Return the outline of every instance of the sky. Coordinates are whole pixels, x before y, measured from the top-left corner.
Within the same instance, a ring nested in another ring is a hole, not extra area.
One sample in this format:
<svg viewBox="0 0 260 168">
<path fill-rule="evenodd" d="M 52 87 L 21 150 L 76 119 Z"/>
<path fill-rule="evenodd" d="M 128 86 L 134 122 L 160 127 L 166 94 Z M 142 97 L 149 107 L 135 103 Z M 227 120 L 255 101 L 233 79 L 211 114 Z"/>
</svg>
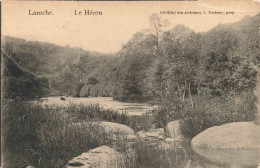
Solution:
<svg viewBox="0 0 260 168">
<path fill-rule="evenodd" d="M 118 1 L 88 1 L 90 2 L 82 1 L 16 1 L 2 0 L 2 35 L 16 37 L 32 41 L 48 42 L 63 46 L 78 47 L 88 50 L 106 53 L 113 53 L 118 52 L 125 43 L 137 32 L 150 28 L 149 17 L 152 13 L 156 13 L 164 19 L 168 19 L 171 25 L 167 28 L 173 28 L 175 25 L 182 24 L 197 32 L 205 32 L 221 23 L 232 23 L 237 22 L 248 15 L 252 16 L 260 13 L 260 2 L 254 1 L 216 1 L 210 0 L 173 2 L 167 1 L 141 1 L 137 2 L 125 1 L 126 2 Z M 207 13 L 202 15 L 188 14 L 160 14 L 161 11 L 189 11 Z M 75 15 L 75 11 L 91 10 L 96 11 L 102 11 L 102 15 Z M 43 11 L 45 10 L 52 11 L 54 15 L 29 15 L 29 10 L 34 11 Z M 208 14 L 208 11 L 224 12 L 224 15 L 216 14 Z M 234 15 L 226 15 L 226 12 L 234 12 Z"/>
</svg>

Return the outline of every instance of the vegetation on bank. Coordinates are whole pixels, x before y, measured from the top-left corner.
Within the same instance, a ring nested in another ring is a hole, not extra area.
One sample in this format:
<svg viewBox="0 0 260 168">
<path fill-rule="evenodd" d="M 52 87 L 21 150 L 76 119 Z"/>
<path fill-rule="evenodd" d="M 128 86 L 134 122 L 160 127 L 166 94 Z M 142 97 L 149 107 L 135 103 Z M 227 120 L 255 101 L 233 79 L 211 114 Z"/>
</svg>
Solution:
<svg viewBox="0 0 260 168">
<path fill-rule="evenodd" d="M 154 125 L 159 128 L 165 128 L 168 123 L 175 120 L 180 120 L 180 131 L 186 138 L 190 139 L 192 138 L 201 132 L 213 126 L 217 126 L 225 123 L 245 121 L 254 121 L 257 110 L 255 104 L 257 99 L 252 90 L 251 91 L 224 97 L 202 96 L 204 97 L 197 96 L 193 96 L 192 105 L 190 100 L 186 100 L 183 102 L 178 102 L 174 108 L 172 106 L 168 107 L 160 107 L 149 112 L 148 111 L 148 116 L 152 116 Z M 180 107 L 182 104 L 183 108 Z"/>
<path fill-rule="evenodd" d="M 6 165 L 3 167 L 16 168 L 26 164 L 32 165 L 39 168 L 60 167 L 64 166 L 67 162 L 67 161 L 80 154 L 96 147 L 103 145 L 109 145 L 112 141 L 111 134 L 105 132 L 103 128 L 91 124 L 91 122 L 86 126 L 82 127 L 79 125 L 72 125 L 72 121 L 69 113 L 62 108 L 57 106 L 43 106 L 40 104 L 34 104 L 25 102 L 10 100 L 5 100 L 2 111 L 4 117 L 2 121 L 3 122 L 2 129 L 4 136 L 3 143 L 4 141 L 4 149 L 5 156 L 4 160 Z M 73 111 L 74 107 L 70 107 L 69 111 Z"/>
</svg>

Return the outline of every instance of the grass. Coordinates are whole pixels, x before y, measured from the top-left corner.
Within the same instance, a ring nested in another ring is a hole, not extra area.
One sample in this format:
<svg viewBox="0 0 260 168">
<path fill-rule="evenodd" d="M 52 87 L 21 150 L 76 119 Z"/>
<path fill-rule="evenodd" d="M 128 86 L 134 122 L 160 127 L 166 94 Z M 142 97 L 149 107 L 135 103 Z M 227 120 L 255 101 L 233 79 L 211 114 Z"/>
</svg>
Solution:
<svg viewBox="0 0 260 168">
<path fill-rule="evenodd" d="M 67 161 L 80 154 L 94 148 L 104 145 L 111 145 L 114 141 L 112 134 L 105 132 L 103 128 L 93 124 L 91 121 L 108 121 L 128 125 L 136 131 L 149 127 L 148 121 L 142 122 L 146 119 L 145 116 L 136 116 L 132 117 L 128 116 L 126 112 L 122 113 L 112 110 L 106 110 L 102 108 L 97 104 L 87 105 L 78 105 L 72 104 L 67 107 L 65 107 L 54 105 L 47 105 L 43 106 L 37 102 L 36 104 L 18 100 L 4 100 L 2 109 L 4 118 L 3 123 L 4 126 L 2 130 L 5 136 L 4 141 L 5 167 L 15 168 L 27 164 L 32 165 L 38 168 L 56 168 L 63 167 L 67 162 Z M 89 124 L 80 125 L 84 121 L 88 121 Z"/>
<path fill-rule="evenodd" d="M 162 146 L 160 142 L 154 143 L 147 142 L 142 140 L 136 140 L 133 144 L 129 145 L 125 140 L 120 141 L 122 142 L 117 142 L 117 147 L 120 152 L 123 153 L 124 157 L 119 167 L 126 168 L 181 168 L 185 167 L 185 166 L 189 160 L 189 155 L 188 157 L 186 150 L 187 152 L 190 148 L 189 147 L 184 145 L 185 144 L 180 145 L 176 145 L 172 144 L 170 148 L 166 148 Z"/>
<path fill-rule="evenodd" d="M 87 105 L 81 104 L 71 104 L 67 107 L 61 107 L 59 108 L 63 108 L 64 113 L 65 113 L 70 116 L 71 120 L 76 123 L 80 122 L 89 121 L 106 121 L 113 122 L 121 124 L 128 126 L 134 130 L 135 132 L 143 130 L 147 131 L 148 130 L 152 127 L 152 122 L 153 124 L 154 120 L 151 116 L 147 115 L 135 116 L 129 116 L 127 112 L 128 111 L 125 111 L 121 113 L 115 110 L 111 109 L 103 109 L 105 108 L 99 106 L 99 104 L 91 104 Z"/>
<path fill-rule="evenodd" d="M 82 127 L 79 125 L 73 125 L 69 115 L 65 112 L 63 108 L 56 106 L 47 106 L 43 107 L 39 104 L 33 104 L 19 101 L 5 100 L 3 110 L 4 121 L 2 130 L 4 135 L 4 153 L 6 153 L 4 167 L 12 168 L 16 168 L 26 164 L 32 165 L 38 168 L 54 168 L 63 167 L 67 162 L 69 160 L 76 156 L 93 148 L 103 145 L 108 145 L 112 143 L 112 138 L 110 134 L 105 132 L 102 127 L 95 126 L 90 123 L 86 126 Z"/>
</svg>

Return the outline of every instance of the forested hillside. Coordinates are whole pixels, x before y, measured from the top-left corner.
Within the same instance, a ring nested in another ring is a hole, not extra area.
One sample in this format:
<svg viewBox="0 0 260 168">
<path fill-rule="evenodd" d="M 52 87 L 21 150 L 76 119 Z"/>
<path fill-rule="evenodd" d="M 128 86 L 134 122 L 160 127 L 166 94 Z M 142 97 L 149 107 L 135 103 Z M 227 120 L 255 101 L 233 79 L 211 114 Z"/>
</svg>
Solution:
<svg viewBox="0 0 260 168">
<path fill-rule="evenodd" d="M 48 43 L 29 41 L 12 37 L 3 37 L 2 41 L 3 43 L 2 49 L 15 62 L 22 67 L 33 74 L 44 78 L 48 78 L 49 84 L 50 95 L 58 95 L 79 96 L 79 94 L 81 89 L 84 85 L 88 85 L 92 86 L 97 84 L 95 83 L 88 83 L 89 80 L 98 78 L 100 81 L 104 81 L 104 84 L 98 87 L 106 85 L 111 81 L 103 78 L 103 76 L 107 76 L 106 70 L 107 70 L 106 66 L 109 64 L 113 67 L 112 62 L 115 63 L 113 59 L 117 59 L 112 55 L 95 52 L 86 51 L 78 48 L 63 47 Z M 90 94 L 92 96 L 101 96 L 95 92 Z M 102 70 L 102 67 L 106 69 Z"/>
<path fill-rule="evenodd" d="M 3 88 L 2 94 L 2 98 L 15 99 L 17 98 L 22 99 L 33 99 L 42 97 L 50 95 L 49 94 L 49 86 L 48 79 L 43 77 L 38 77 L 32 74 L 21 69 L 13 60 L 8 57 L 5 52 L 1 52 L 3 64 L 2 65 L 3 78 L 2 83 L 2 90 Z"/>
<path fill-rule="evenodd" d="M 217 97 L 226 97 L 229 95 L 243 94 L 249 92 L 254 89 L 257 72 L 255 67 L 259 65 L 260 58 L 259 53 L 259 38 L 258 34 L 260 21 L 260 15 L 245 18 L 238 23 L 219 25 L 206 33 L 196 33 L 192 30 L 181 25 L 176 26 L 168 31 L 162 31 L 164 20 L 155 14 L 150 18 L 150 22 L 159 25 L 151 28 L 149 32 L 139 32 L 133 35 L 133 38 L 126 43 L 119 52 L 113 55 L 107 55 L 83 50 L 78 48 L 62 47 L 47 43 L 27 41 L 20 39 L 5 36 L 4 45 L 5 52 L 11 56 L 17 63 L 38 75 L 41 75 L 49 79 L 50 92 L 52 95 L 89 96 L 112 96 L 116 99 L 122 101 L 128 101 L 149 102 L 157 104 L 176 106 L 175 98 L 178 98 L 181 106 L 188 99 L 194 104 L 192 97 L 202 95 Z"/>
</svg>

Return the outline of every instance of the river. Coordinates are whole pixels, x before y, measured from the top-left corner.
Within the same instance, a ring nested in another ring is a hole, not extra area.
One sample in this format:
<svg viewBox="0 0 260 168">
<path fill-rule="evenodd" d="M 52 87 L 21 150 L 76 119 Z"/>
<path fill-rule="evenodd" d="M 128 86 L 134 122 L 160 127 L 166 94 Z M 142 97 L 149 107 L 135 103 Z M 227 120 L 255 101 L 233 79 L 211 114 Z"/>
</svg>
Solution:
<svg viewBox="0 0 260 168">
<path fill-rule="evenodd" d="M 141 115 L 147 111 L 151 110 L 154 108 L 156 108 L 156 106 L 152 106 L 148 104 L 142 103 L 129 103 L 116 101 L 111 97 L 83 97 L 79 98 L 69 97 L 65 97 L 64 96 L 65 100 L 61 100 L 61 97 L 50 97 L 42 99 L 44 104 L 53 105 L 53 104 L 57 105 L 66 106 L 70 104 L 71 103 L 78 104 L 82 104 L 86 105 L 91 104 L 98 104 L 105 109 L 112 109 L 116 110 L 120 112 L 127 112 L 129 116 L 130 115 Z"/>
</svg>

